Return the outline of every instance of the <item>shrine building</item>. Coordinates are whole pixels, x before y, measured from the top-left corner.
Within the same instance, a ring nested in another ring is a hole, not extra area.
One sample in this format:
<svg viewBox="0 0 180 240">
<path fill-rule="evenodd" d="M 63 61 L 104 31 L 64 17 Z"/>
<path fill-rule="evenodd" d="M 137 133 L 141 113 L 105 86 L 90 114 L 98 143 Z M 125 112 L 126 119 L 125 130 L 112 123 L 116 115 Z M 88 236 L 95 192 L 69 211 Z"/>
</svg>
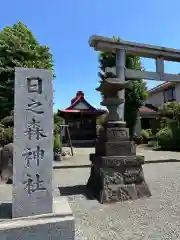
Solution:
<svg viewBox="0 0 180 240">
<path fill-rule="evenodd" d="M 67 108 L 64 110 L 58 110 L 58 115 L 64 119 L 65 123 L 65 125 L 68 125 L 72 145 L 77 145 L 75 146 L 81 145 L 81 146 L 85 144 L 92 144 L 95 142 L 96 136 L 96 119 L 107 111 L 103 110 L 98 110 L 88 103 L 84 97 L 84 93 L 82 91 L 78 91 L 75 96 L 71 101 L 71 105 Z M 64 131 L 63 142 L 67 142 L 68 140 L 68 131 Z"/>
</svg>

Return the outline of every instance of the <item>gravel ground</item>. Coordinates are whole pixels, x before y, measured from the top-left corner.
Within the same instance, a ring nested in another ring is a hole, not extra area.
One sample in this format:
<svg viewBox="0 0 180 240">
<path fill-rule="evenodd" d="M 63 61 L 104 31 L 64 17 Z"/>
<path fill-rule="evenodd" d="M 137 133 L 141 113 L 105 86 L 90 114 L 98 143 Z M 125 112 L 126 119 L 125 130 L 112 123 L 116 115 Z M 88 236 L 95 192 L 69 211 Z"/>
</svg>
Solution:
<svg viewBox="0 0 180 240">
<path fill-rule="evenodd" d="M 68 196 L 71 207 L 75 215 L 77 236 L 77 239 L 100 240 L 98 239 L 107 240 L 131 240 L 150 239 L 155 240 L 176 239 L 180 239 L 180 184 L 179 180 L 180 176 L 180 164 L 176 163 L 165 163 L 163 164 L 151 164 L 144 166 L 144 170 L 147 182 L 152 192 L 152 197 L 137 200 L 107 205 L 101 205 L 95 200 L 87 200 L 83 194 L 83 189 L 82 185 L 86 183 L 88 174 L 88 170 L 82 169 L 80 171 L 76 169 L 69 170 L 69 180 L 67 179 L 65 185 L 65 176 L 68 173 L 64 170 L 57 170 L 59 173 L 59 185 L 61 188 L 61 194 Z"/>
<path fill-rule="evenodd" d="M 175 240 L 180 239 L 180 179 L 180 163 L 159 163 L 144 165 L 144 172 L 146 180 L 152 193 L 152 197 L 140 199 L 135 201 L 122 202 L 107 205 L 101 205 L 95 200 L 88 200 L 84 195 L 84 185 L 86 184 L 89 174 L 89 168 L 79 169 L 64 169 L 54 170 L 54 185 L 59 186 L 62 195 L 67 196 L 72 209 L 75 215 L 76 227 L 76 239 L 78 240 L 82 239 L 95 240 L 112 240 L 141 240 L 139 239 L 148 240 L 161 240 L 170 239 Z M 138 153 L 145 154 L 146 160 L 165 159 L 180 159 L 180 153 L 172 152 L 154 152 L 150 150 L 138 149 Z M 84 164 L 88 163 L 88 156 L 84 154 L 74 157 L 74 164 L 84 163 Z M 91 152 L 90 148 L 87 153 Z"/>
<path fill-rule="evenodd" d="M 89 176 L 90 168 L 70 168 L 54 170 L 53 173 L 53 185 L 54 189 L 60 188 L 61 195 L 67 196 L 71 207 L 75 216 L 76 226 L 76 240 L 132 240 L 157 240 L 163 240 L 170 239 L 175 240 L 180 239 L 180 176 L 180 163 L 159 163 L 155 164 L 148 164 L 143 167 L 146 180 L 152 193 L 152 197 L 141 199 L 134 201 L 120 202 L 107 205 L 108 204 L 101 205 L 95 200 L 87 200 L 84 194 L 84 187 Z M 160 152 L 153 152 L 149 150 L 140 149 L 147 159 L 154 159 L 166 157 L 169 158 L 178 158 L 180 153 Z M 0 201 L 11 201 L 11 186 L 6 186 L 0 185 Z M 77 154 L 71 161 L 75 164 L 79 164 L 79 162 L 89 163 L 87 154 L 85 155 L 86 151 L 81 154 Z"/>
</svg>

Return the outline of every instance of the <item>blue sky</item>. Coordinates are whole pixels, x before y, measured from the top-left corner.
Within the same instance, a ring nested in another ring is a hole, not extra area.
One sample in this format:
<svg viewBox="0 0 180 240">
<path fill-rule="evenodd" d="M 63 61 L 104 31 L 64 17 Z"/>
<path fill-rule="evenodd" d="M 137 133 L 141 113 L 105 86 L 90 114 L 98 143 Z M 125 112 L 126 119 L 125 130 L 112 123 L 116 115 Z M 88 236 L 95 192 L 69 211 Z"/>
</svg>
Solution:
<svg viewBox="0 0 180 240">
<path fill-rule="evenodd" d="M 55 97 L 54 95 L 55 109 L 61 109 L 69 106 L 71 98 L 75 95 L 78 90 L 84 91 L 86 97 L 89 102 L 96 107 L 100 107 L 100 94 L 94 90 L 98 85 L 98 53 L 88 46 L 88 39 L 92 34 L 96 34 L 106 36 L 119 36 L 125 40 L 134 41 L 176 48 L 180 48 L 180 29 L 179 31 L 180 16 L 179 12 L 180 6 L 180 0 L 152 0 L 148 1 L 142 0 L 130 0 L 126 1 L 116 0 L 58 0 L 33 0 L 29 1 L 20 0 L 1 1 L 0 30 L 7 25 L 12 25 L 19 20 L 26 24 L 32 31 L 41 44 L 49 45 L 54 58 L 55 70 L 57 77 L 54 81 Z M 180 65 L 171 63 L 164 66 L 167 72 L 180 73 Z M 143 64 L 147 70 L 154 70 L 155 64 L 151 61 L 143 60 Z M 160 82 L 148 81 L 148 88 L 154 87 Z"/>
</svg>

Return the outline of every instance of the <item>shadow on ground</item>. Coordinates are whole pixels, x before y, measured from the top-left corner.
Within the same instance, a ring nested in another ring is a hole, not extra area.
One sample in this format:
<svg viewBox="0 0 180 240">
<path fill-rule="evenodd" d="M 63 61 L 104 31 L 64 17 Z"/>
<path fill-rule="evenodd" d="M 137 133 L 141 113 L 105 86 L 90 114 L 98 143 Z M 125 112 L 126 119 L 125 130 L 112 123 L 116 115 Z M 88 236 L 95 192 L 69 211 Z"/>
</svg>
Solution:
<svg viewBox="0 0 180 240">
<path fill-rule="evenodd" d="M 91 166 L 91 164 L 87 164 L 81 165 L 77 164 L 79 165 L 57 165 L 53 166 L 53 169 L 69 169 L 84 168 L 90 168 Z M 146 164 L 150 164 L 165 163 L 173 162 L 175 163 L 180 162 L 180 159 L 174 159 L 169 158 L 167 159 L 161 159 L 147 160 L 143 163 Z"/>
<path fill-rule="evenodd" d="M 84 195 L 88 200 L 92 200 L 95 199 L 87 189 L 87 186 L 85 185 L 75 185 L 73 186 L 68 186 L 62 187 L 58 187 L 59 191 L 61 196 L 67 196 L 80 195 Z"/>
<path fill-rule="evenodd" d="M 85 142 L 81 141 L 83 142 L 72 142 L 72 147 L 75 148 L 94 148 L 95 146 L 95 141 L 89 142 Z M 69 147 L 69 144 L 65 143 L 63 143 L 64 148 L 65 147 Z"/>
<path fill-rule="evenodd" d="M 0 206 L 0 219 L 11 219 L 12 217 L 12 203 L 1 203 Z"/>
</svg>

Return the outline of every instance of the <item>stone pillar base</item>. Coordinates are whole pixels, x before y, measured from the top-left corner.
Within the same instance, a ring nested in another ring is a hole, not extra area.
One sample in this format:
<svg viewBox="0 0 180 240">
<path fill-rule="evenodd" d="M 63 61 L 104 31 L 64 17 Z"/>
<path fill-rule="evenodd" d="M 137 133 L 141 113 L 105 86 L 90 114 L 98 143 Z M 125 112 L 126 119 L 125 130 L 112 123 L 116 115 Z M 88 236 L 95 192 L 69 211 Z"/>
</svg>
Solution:
<svg viewBox="0 0 180 240">
<path fill-rule="evenodd" d="M 87 185 L 88 190 L 90 190 L 93 196 L 98 199 L 102 203 L 107 203 L 117 201 L 134 200 L 143 197 L 150 197 L 151 193 L 145 181 L 141 164 L 142 164 L 143 160 L 143 156 L 131 156 L 107 157 L 103 157 L 97 156 L 92 153 L 90 157 L 92 162 L 91 173 Z"/>
<path fill-rule="evenodd" d="M 141 197 L 145 196 L 149 197 L 151 194 L 149 189 L 145 181 L 142 166 L 144 163 L 144 156 L 136 156 L 136 147 L 134 142 L 129 140 L 129 129 L 125 127 L 125 122 L 107 122 L 101 130 L 99 134 L 98 138 L 96 142 L 95 153 L 90 155 L 90 160 L 92 164 L 91 173 L 87 185 L 87 187 L 94 196 L 102 203 L 115 201 L 134 200 Z"/>
<path fill-rule="evenodd" d="M 91 172 L 87 185 L 88 190 L 92 193 L 92 195 L 100 201 L 100 203 L 107 203 L 117 201 L 134 200 L 143 197 L 147 197 L 151 196 L 150 191 L 145 181 L 141 164 L 145 161 L 143 156 L 128 156 L 106 157 L 98 156 L 94 154 L 91 154 L 90 157 L 92 163 Z"/>
<path fill-rule="evenodd" d="M 0 222 L 0 239 L 5 240 L 16 240 L 14 239 L 23 240 L 41 240 L 39 239 L 48 240 L 52 239 L 55 240 L 65 240 L 63 239 L 71 240 L 75 240 L 75 228 L 74 219 L 73 215 L 66 198 L 62 197 L 58 197 L 54 199 L 53 206 L 53 213 L 49 214 L 38 215 L 29 217 L 17 218 L 9 220 L 4 220 Z"/>
</svg>

